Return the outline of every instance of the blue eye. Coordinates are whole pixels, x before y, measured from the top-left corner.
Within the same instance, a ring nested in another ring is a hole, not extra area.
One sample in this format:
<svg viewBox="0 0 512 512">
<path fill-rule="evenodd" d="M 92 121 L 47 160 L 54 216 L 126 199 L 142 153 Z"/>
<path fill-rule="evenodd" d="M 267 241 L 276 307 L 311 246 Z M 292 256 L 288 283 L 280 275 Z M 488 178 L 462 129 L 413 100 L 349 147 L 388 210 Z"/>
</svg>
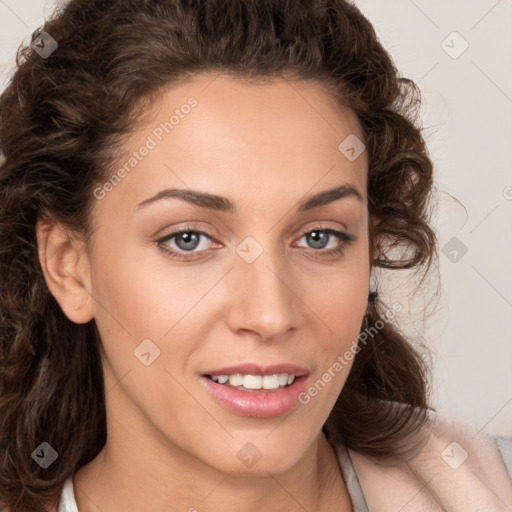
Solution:
<svg viewBox="0 0 512 512">
<path fill-rule="evenodd" d="M 315 229 L 305 234 L 300 238 L 305 238 L 311 243 L 313 244 L 309 246 L 315 249 L 325 249 L 325 245 L 333 238 L 333 234 L 337 238 L 343 240 L 343 242 L 347 242 L 350 238 L 345 233 L 338 231 L 330 229 Z M 335 247 L 339 247 L 339 243 Z"/>
<path fill-rule="evenodd" d="M 196 230 L 190 227 L 185 227 L 177 231 L 173 232 L 157 241 L 162 251 L 174 258 L 182 260 L 189 260 L 195 258 L 194 254 L 207 253 L 209 249 L 195 250 L 200 246 L 201 238 L 212 239 L 207 233 Z M 321 256 L 332 256 L 343 252 L 348 244 L 356 240 L 354 237 L 344 232 L 328 228 L 324 229 L 317 227 L 303 234 L 298 240 L 306 238 L 313 252 Z M 324 250 L 327 244 L 333 238 L 338 240 L 334 247 Z M 173 240 L 175 248 L 169 248 L 169 242 Z"/>
<path fill-rule="evenodd" d="M 196 248 L 198 244 L 200 239 L 204 235 L 196 232 L 191 231 L 187 232 L 182 232 L 171 237 L 176 239 L 175 242 L 178 247 L 183 250 L 187 251 L 192 250 Z"/>
<path fill-rule="evenodd" d="M 210 238 L 209 235 L 203 232 L 191 229 L 191 228 L 186 227 L 178 231 L 173 232 L 158 241 L 163 251 L 180 259 L 186 259 L 189 257 L 185 253 L 198 252 L 202 252 L 193 250 L 197 248 L 202 237 Z M 169 248 L 168 242 L 175 239 L 174 244 L 177 249 Z"/>
<path fill-rule="evenodd" d="M 338 239 L 338 243 L 333 247 L 326 250 L 314 250 L 313 253 L 321 257 L 332 257 L 338 255 L 342 255 L 349 244 L 355 241 L 355 237 L 344 232 L 328 228 L 317 227 L 307 232 L 299 239 L 306 238 L 311 248 L 311 244 L 314 249 L 325 249 L 327 242 L 334 238 Z"/>
</svg>

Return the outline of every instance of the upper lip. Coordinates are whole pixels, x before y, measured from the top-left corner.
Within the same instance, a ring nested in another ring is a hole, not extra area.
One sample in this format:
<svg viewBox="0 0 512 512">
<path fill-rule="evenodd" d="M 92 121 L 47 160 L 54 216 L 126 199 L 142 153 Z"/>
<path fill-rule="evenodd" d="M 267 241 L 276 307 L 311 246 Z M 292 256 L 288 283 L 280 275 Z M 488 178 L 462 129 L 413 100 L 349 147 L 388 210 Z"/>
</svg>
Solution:
<svg viewBox="0 0 512 512">
<path fill-rule="evenodd" d="M 203 372 L 203 375 L 215 376 L 222 375 L 231 375 L 238 374 L 264 376 L 267 375 L 281 374 L 285 373 L 289 375 L 293 375 L 299 377 L 310 374 L 307 369 L 293 364 L 277 364 L 264 366 L 251 363 L 245 363 L 211 370 Z"/>
</svg>

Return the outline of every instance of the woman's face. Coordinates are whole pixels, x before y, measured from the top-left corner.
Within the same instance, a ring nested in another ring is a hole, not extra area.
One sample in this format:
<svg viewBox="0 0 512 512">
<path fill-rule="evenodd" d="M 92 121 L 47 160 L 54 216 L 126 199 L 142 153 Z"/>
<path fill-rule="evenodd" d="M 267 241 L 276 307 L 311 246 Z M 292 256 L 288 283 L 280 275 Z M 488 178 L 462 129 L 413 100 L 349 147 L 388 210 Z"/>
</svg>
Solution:
<svg viewBox="0 0 512 512">
<path fill-rule="evenodd" d="M 251 85 L 226 77 L 203 74 L 166 92 L 155 105 L 148 122 L 127 142 L 125 159 L 95 191 L 93 244 L 90 248 L 90 306 L 103 341 L 109 443 L 163 459 L 164 452 L 188 456 L 226 472 L 283 471 L 297 463 L 317 437 L 347 378 L 352 362 L 343 355 L 354 349 L 367 303 L 369 282 L 369 250 L 366 188 L 368 160 L 356 142 L 364 138 L 353 112 L 338 106 L 316 82 L 293 83 L 280 79 L 264 85 Z M 341 186 L 340 192 L 313 197 Z"/>
</svg>

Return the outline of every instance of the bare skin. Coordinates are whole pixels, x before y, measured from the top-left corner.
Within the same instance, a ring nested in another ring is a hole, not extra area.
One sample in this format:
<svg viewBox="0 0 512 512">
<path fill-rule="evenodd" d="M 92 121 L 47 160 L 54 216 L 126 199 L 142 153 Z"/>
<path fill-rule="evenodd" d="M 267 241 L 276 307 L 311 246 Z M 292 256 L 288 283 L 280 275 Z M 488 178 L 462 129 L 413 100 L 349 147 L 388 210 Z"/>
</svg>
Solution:
<svg viewBox="0 0 512 512">
<path fill-rule="evenodd" d="M 119 512 L 128 510 L 175 511 L 352 511 L 349 495 L 333 451 L 321 430 L 346 380 L 351 364 L 347 364 L 305 405 L 298 403 L 289 413 L 269 418 L 246 417 L 227 409 L 212 398 L 200 381 L 205 370 L 249 362 L 263 365 L 291 363 L 308 369 L 307 387 L 314 385 L 357 338 L 367 304 L 370 270 L 366 187 L 368 163 L 366 153 L 351 162 L 337 147 L 349 134 L 364 139 L 354 112 L 338 105 L 318 83 L 277 80 L 259 86 L 206 73 L 162 93 L 141 128 L 125 144 L 126 155 L 119 168 L 152 137 L 157 143 L 118 184 L 103 187 L 93 207 L 93 244 L 88 248 L 59 225 L 41 221 L 37 226 L 42 265 L 48 287 L 70 320 L 81 324 L 95 318 L 106 354 L 102 364 L 105 378 L 108 439 L 103 451 L 73 477 L 79 512 Z M 236 206 L 236 213 L 205 208 L 173 197 L 137 206 L 166 188 L 190 189 L 226 197 Z M 314 194 L 347 184 L 358 192 L 300 212 L 297 205 Z M 192 96 L 198 103 L 158 140 L 154 130 Z M 249 236 L 263 249 L 255 260 L 248 264 L 235 249 Z M 147 367 L 133 353 L 146 338 L 161 351 Z M 253 467 L 246 467 L 237 455 L 248 442 L 255 446 L 261 457 Z M 188 251 L 172 232 L 204 232 L 195 248 Z M 347 243 L 325 229 L 348 233 L 354 240 Z M 191 257 L 187 262 L 164 252 L 163 247 Z M 324 247 L 308 232 L 324 233 Z M 56 257 L 46 258 L 44 248 L 51 247 Z M 342 253 L 327 255 L 328 250 L 343 246 Z"/>
</svg>

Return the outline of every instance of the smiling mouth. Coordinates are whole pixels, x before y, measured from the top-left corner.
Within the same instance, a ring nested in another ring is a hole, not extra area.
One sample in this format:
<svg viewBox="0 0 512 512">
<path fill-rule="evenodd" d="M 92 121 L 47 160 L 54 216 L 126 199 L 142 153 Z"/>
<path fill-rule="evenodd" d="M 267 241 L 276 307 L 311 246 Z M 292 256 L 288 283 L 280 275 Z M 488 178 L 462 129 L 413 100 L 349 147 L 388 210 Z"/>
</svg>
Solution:
<svg viewBox="0 0 512 512">
<path fill-rule="evenodd" d="M 298 396 L 305 390 L 309 376 L 309 372 L 307 368 L 291 364 L 277 364 L 265 366 L 257 364 L 248 363 L 213 369 L 202 372 L 200 381 L 212 398 L 220 405 L 231 412 L 241 416 L 256 418 L 270 418 L 282 415 L 295 407 L 299 404 Z"/>
<path fill-rule="evenodd" d="M 294 374 L 280 373 L 281 374 L 263 375 L 240 374 L 224 375 L 204 375 L 214 382 L 221 385 L 234 388 L 243 391 L 278 391 L 286 388 L 292 384 L 296 378 Z"/>
</svg>

